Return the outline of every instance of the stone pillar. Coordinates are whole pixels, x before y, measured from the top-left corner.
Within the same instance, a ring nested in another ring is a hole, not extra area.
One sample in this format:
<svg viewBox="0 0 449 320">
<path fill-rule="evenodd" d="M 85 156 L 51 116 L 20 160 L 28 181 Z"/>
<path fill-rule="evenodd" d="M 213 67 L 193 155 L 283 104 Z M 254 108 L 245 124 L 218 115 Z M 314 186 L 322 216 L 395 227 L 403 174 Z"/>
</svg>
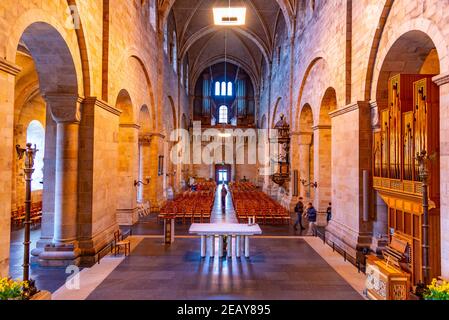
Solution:
<svg viewBox="0 0 449 320">
<path fill-rule="evenodd" d="M 129 185 L 126 193 L 119 193 L 119 188 L 123 187 L 117 183 L 118 167 L 119 122 L 121 111 L 94 97 L 88 97 L 83 102 L 83 114 L 80 126 L 79 171 L 78 196 L 78 242 L 81 253 L 81 265 L 90 265 L 96 262 L 96 253 L 113 240 L 114 232 L 118 230 L 117 217 L 117 209 L 118 199 L 123 196 L 127 196 L 133 188 L 133 184 Z"/>
<path fill-rule="evenodd" d="M 305 180 L 310 183 L 310 150 L 313 138 L 313 133 L 301 132 L 298 136 L 297 140 L 299 146 L 298 151 L 299 149 L 299 174 L 300 180 Z M 311 194 L 309 191 L 309 187 L 305 187 L 300 183 L 300 196 L 306 201 L 311 198 Z"/>
<path fill-rule="evenodd" d="M 43 266 L 65 266 L 74 264 L 78 266 L 80 259 L 80 251 L 78 247 L 78 172 L 79 130 L 81 118 L 81 100 L 77 95 L 52 93 L 44 96 L 52 116 L 56 124 L 56 154 L 54 223 L 53 246 L 47 246 L 43 252 L 39 254 L 39 263 Z"/>
<path fill-rule="evenodd" d="M 363 170 L 371 172 L 372 154 L 372 128 L 369 102 L 358 102 L 339 109 L 331 113 L 333 134 L 332 135 L 332 171 L 333 187 L 332 192 L 333 216 L 332 220 L 326 229 L 328 238 L 354 256 L 361 253 L 363 249 L 371 247 L 372 239 L 372 221 L 363 221 Z M 373 203 L 369 203 L 369 208 L 373 210 Z"/>
<path fill-rule="evenodd" d="M 14 100 L 15 76 L 20 72 L 20 68 L 12 63 L 0 57 L 0 121 L 1 125 L 0 130 L 0 134 L 2 141 L 2 148 L 0 148 L 0 240 L 0 277 L 7 277 L 9 272 L 10 235 L 11 207 L 12 171 L 12 161 L 15 153 L 13 144 L 14 132 Z"/>
<path fill-rule="evenodd" d="M 318 187 L 315 192 L 314 203 L 316 209 L 320 211 L 325 211 L 332 199 L 332 146 L 331 142 L 332 128 L 330 125 L 321 125 L 313 127 L 314 133 L 314 144 L 315 150 L 313 162 L 314 164 L 314 181 L 310 182 L 318 182 Z"/>
<path fill-rule="evenodd" d="M 449 233 L 446 231 L 449 230 L 449 151 L 449 138 L 448 134 L 449 130 L 449 73 L 437 76 L 433 80 L 440 88 L 440 159 L 440 194 L 441 208 L 440 212 L 441 218 L 441 264 L 442 276 L 449 279 Z"/>
<path fill-rule="evenodd" d="M 35 247 L 31 254 L 37 258 L 46 246 L 52 243 L 54 235 L 55 190 L 56 151 L 56 146 L 57 124 L 53 119 L 49 108 L 47 105 L 45 140 L 44 176 L 42 206 L 41 236 Z M 34 262 L 34 258 L 32 258 L 32 262 Z"/>
</svg>

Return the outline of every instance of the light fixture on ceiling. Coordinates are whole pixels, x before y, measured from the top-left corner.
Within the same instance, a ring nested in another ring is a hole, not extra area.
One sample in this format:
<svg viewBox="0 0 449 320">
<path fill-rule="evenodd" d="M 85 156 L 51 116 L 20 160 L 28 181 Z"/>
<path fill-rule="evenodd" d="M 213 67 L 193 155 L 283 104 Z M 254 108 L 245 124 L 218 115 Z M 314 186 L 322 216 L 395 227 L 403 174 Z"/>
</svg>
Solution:
<svg viewBox="0 0 449 320">
<path fill-rule="evenodd" d="M 221 138 L 228 138 L 232 137 L 232 134 L 230 133 L 220 133 L 217 135 Z"/>
<path fill-rule="evenodd" d="M 245 25 L 246 21 L 246 7 L 226 7 L 224 8 L 213 8 L 214 18 L 215 25 L 228 26 L 238 26 Z"/>
</svg>

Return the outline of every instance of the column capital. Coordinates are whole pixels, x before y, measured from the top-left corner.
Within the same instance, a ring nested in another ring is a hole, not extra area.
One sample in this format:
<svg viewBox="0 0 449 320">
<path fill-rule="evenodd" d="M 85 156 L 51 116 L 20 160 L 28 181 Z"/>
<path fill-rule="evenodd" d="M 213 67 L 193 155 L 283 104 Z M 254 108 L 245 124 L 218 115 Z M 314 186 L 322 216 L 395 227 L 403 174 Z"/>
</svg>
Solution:
<svg viewBox="0 0 449 320">
<path fill-rule="evenodd" d="M 445 73 L 447 74 L 441 74 L 436 76 L 432 78 L 433 82 L 437 84 L 439 86 L 443 86 L 441 85 L 448 84 L 449 82 L 449 73 Z"/>
<path fill-rule="evenodd" d="M 49 109 L 53 118 L 55 122 L 60 123 L 80 123 L 81 119 L 81 105 L 85 99 L 76 94 L 50 93 L 44 93 L 43 97 L 49 106 Z"/>
<path fill-rule="evenodd" d="M 151 145 L 152 140 L 153 136 L 154 135 L 148 134 L 143 134 L 139 135 L 139 145 Z"/>
<path fill-rule="evenodd" d="M 13 76 L 15 76 L 22 71 L 21 67 L 1 57 L 0 58 L 0 71 L 2 71 Z"/>
</svg>

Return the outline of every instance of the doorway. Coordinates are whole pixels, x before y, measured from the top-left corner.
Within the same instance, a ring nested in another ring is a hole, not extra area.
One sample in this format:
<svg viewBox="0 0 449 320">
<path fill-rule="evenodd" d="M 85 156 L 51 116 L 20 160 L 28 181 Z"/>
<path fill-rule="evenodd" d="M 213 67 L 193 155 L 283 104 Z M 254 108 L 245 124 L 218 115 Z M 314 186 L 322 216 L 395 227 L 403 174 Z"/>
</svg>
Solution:
<svg viewBox="0 0 449 320">
<path fill-rule="evenodd" d="M 231 166 L 229 165 L 216 165 L 216 170 L 215 168 L 216 176 L 216 180 L 217 184 L 229 184 L 229 183 L 231 179 Z"/>
</svg>

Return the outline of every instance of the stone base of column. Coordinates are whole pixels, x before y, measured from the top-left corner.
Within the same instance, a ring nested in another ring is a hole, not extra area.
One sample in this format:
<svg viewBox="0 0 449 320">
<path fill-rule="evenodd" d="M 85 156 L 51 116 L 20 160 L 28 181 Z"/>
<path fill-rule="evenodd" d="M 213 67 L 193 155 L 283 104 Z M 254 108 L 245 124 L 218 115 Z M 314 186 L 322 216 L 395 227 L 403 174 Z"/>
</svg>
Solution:
<svg viewBox="0 0 449 320">
<path fill-rule="evenodd" d="M 81 239 L 78 245 L 81 251 L 81 256 L 80 265 L 84 267 L 90 267 L 98 262 L 98 253 L 103 250 L 110 250 L 110 245 L 114 238 L 114 234 L 119 228 L 117 224 L 113 224 L 105 230 L 90 239 Z M 108 251 L 104 253 L 109 253 Z"/>
<path fill-rule="evenodd" d="M 37 259 L 37 263 L 42 267 L 66 267 L 74 265 L 79 267 L 81 259 L 81 251 L 76 245 L 72 244 L 65 245 L 50 245 L 46 247 L 39 255 Z"/>
<path fill-rule="evenodd" d="M 118 225 L 127 226 L 131 226 L 138 222 L 139 220 L 138 211 L 137 207 L 132 209 L 117 209 L 117 221 Z"/>
<path fill-rule="evenodd" d="M 336 221 L 331 221 L 326 228 L 326 239 L 333 242 L 352 256 L 357 257 L 364 249 L 368 249 L 371 247 L 372 239 L 372 235 L 353 231 L 344 225 L 339 223 Z"/>
<path fill-rule="evenodd" d="M 38 263 L 39 255 L 44 251 L 46 247 L 52 244 L 52 238 L 47 238 L 49 239 L 44 238 L 40 238 L 37 242 L 36 244 L 36 248 L 32 250 L 31 251 L 31 257 L 30 259 L 31 263 Z"/>
</svg>

